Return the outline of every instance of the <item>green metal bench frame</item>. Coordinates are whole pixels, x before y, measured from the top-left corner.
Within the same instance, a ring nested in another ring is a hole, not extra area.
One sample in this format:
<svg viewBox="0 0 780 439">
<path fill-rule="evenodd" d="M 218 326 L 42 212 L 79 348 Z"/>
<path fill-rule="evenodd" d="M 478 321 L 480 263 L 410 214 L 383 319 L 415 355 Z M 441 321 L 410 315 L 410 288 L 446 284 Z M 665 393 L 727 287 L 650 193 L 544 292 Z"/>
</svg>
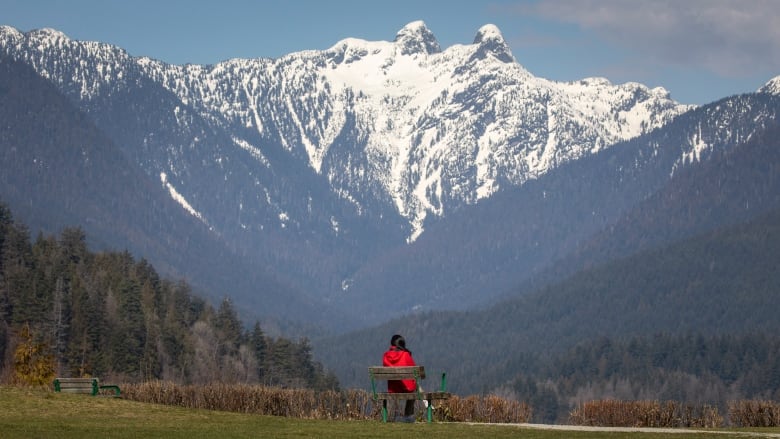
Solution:
<svg viewBox="0 0 780 439">
<path fill-rule="evenodd" d="M 89 394 L 93 396 L 99 395 L 101 389 L 111 390 L 115 393 L 111 396 L 117 397 L 121 396 L 121 391 L 118 385 L 100 385 L 98 378 L 55 378 L 53 383 L 55 392 L 70 393 L 76 393 Z"/>
<path fill-rule="evenodd" d="M 433 392 L 425 392 L 421 390 L 420 381 L 426 377 L 424 366 L 381 367 L 377 366 L 373 366 L 368 368 L 372 389 L 372 398 L 375 402 L 382 401 L 382 421 L 387 422 L 388 413 L 387 406 L 387 400 L 393 400 L 397 401 L 404 400 L 424 400 L 428 402 L 426 413 L 427 422 L 432 422 L 433 416 L 433 401 L 449 399 L 451 395 L 446 389 L 446 373 L 442 372 L 439 391 Z M 411 380 L 415 381 L 416 392 L 406 393 L 377 392 L 377 381 L 398 380 Z"/>
</svg>

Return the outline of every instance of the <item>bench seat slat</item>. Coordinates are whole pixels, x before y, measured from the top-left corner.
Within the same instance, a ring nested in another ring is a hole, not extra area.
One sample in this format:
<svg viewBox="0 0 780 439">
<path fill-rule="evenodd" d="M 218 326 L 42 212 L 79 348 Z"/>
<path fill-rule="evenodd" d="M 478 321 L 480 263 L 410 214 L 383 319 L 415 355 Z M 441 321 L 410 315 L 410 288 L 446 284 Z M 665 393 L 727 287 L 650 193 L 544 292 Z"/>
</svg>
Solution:
<svg viewBox="0 0 780 439">
<path fill-rule="evenodd" d="M 92 384 L 86 385 L 81 385 L 65 384 L 61 384 L 60 387 L 61 390 L 65 390 L 86 389 L 92 389 L 94 386 Z"/>
<path fill-rule="evenodd" d="M 418 400 L 418 393 L 400 393 L 378 392 L 377 391 L 375 400 Z M 449 399 L 451 395 L 449 392 L 423 392 L 420 399 L 425 400 L 436 400 Z"/>
<path fill-rule="evenodd" d="M 417 378 L 421 379 L 425 379 L 425 370 L 423 366 L 404 366 L 400 367 L 369 367 L 369 372 L 375 379 L 384 380 L 409 379 L 413 379 Z"/>
</svg>

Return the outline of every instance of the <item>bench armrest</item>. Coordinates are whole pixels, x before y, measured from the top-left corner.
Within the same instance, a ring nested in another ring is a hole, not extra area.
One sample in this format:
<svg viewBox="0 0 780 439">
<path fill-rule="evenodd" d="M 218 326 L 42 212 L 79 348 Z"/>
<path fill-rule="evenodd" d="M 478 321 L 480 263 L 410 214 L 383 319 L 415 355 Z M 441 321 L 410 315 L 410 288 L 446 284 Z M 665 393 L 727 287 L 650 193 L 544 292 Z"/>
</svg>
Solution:
<svg viewBox="0 0 780 439">
<path fill-rule="evenodd" d="M 111 390 L 115 391 L 113 396 L 118 397 L 122 396 L 121 395 L 120 387 L 117 385 L 100 385 L 99 388 L 102 389 Z"/>
</svg>

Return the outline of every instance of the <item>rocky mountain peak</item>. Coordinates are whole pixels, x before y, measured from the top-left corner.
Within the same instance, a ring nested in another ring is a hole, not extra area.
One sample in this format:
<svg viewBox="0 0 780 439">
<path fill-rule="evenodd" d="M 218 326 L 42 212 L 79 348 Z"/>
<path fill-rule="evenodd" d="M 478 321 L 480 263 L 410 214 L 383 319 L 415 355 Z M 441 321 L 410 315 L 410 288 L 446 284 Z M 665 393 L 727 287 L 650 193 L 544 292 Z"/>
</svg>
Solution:
<svg viewBox="0 0 780 439">
<path fill-rule="evenodd" d="M 49 28 L 43 28 L 41 29 L 37 29 L 29 32 L 30 36 L 35 37 L 54 39 L 63 39 L 67 40 L 71 39 L 67 35 L 60 31 L 55 29 Z"/>
<path fill-rule="evenodd" d="M 780 95 L 780 76 L 777 76 L 770 80 L 763 86 L 757 91 L 760 93 L 765 93 L 777 95 Z"/>
<path fill-rule="evenodd" d="M 393 42 L 400 47 L 402 54 L 407 55 L 418 53 L 432 54 L 441 52 L 441 48 L 434 34 L 428 29 L 423 21 L 414 21 L 403 27 L 397 34 Z"/>
<path fill-rule="evenodd" d="M 486 24 L 479 29 L 472 44 L 480 46 L 475 55 L 478 59 L 484 59 L 490 55 L 501 61 L 508 63 L 516 62 L 499 28 L 492 24 Z"/>
</svg>

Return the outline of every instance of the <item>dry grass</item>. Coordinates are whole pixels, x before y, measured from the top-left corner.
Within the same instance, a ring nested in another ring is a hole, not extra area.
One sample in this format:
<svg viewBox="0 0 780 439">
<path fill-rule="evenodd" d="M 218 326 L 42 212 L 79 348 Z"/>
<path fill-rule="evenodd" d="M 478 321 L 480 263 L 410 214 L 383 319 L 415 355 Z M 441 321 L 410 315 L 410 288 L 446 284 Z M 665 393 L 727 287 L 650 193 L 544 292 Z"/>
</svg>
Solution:
<svg viewBox="0 0 780 439">
<path fill-rule="evenodd" d="M 435 412 L 435 419 L 443 421 L 462 422 L 497 423 L 525 423 L 530 421 L 532 413 L 530 406 L 523 402 L 511 401 L 492 395 L 476 396 L 462 397 L 454 396 L 450 399 L 442 402 Z"/>
<path fill-rule="evenodd" d="M 696 406 L 686 405 L 673 401 L 662 403 L 655 401 L 634 401 L 601 400 L 592 401 L 579 405 L 570 415 L 570 423 L 577 425 L 619 427 L 651 427 L 674 428 L 686 427 L 709 428 L 716 428 L 723 426 L 723 418 L 718 413 L 717 408 L 707 405 Z"/>
</svg>

